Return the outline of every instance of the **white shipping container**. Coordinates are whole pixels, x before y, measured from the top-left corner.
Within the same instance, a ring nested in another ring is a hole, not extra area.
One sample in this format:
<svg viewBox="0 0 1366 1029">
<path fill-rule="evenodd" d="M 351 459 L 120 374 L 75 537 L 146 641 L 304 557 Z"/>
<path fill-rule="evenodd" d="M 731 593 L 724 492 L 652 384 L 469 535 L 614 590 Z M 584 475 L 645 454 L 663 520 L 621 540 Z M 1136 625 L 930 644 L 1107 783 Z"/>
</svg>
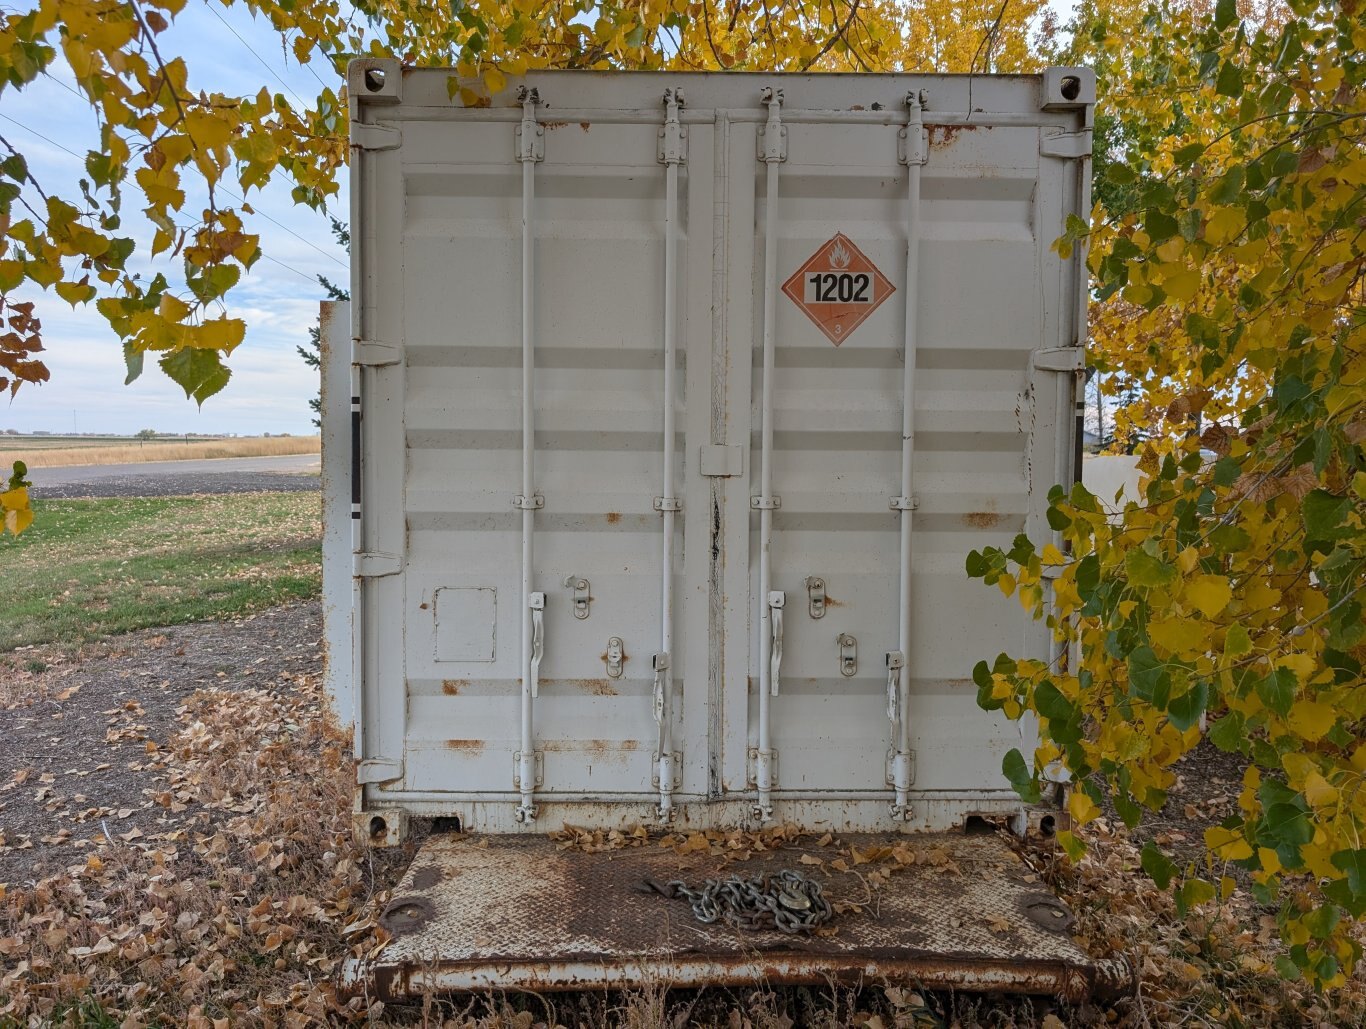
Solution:
<svg viewBox="0 0 1366 1029">
<path fill-rule="evenodd" d="M 325 368 L 326 582 L 329 684 L 340 710 L 355 721 L 358 826 L 378 843 L 398 841 L 410 815 L 452 817 L 477 832 L 542 834 L 567 822 L 591 828 L 662 822 L 701 828 L 788 822 L 820 830 L 897 832 L 952 829 L 974 816 L 1028 820 L 1000 769 L 1005 752 L 1034 748 L 1033 729 L 979 710 L 970 669 L 999 652 L 1059 658 L 1046 627 L 963 571 L 968 550 L 1046 536 L 1047 489 L 1076 477 L 1086 278 L 1080 248 L 1065 260 L 1052 247 L 1069 216 L 1088 217 L 1094 75 L 1083 69 L 1051 69 L 1038 76 L 531 73 L 478 109 L 448 99 L 448 71 L 361 60 L 351 66 L 353 291 L 349 325 L 329 322 Z"/>
</svg>

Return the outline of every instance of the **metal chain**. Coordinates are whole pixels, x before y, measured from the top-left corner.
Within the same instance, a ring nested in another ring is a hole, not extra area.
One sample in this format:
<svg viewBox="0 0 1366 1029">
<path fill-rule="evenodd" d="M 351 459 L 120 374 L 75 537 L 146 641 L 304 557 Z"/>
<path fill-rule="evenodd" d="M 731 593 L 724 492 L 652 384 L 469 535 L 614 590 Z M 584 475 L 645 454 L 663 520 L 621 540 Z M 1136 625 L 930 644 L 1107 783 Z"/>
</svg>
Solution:
<svg viewBox="0 0 1366 1029">
<path fill-rule="evenodd" d="M 700 888 L 691 889 L 680 879 L 668 882 L 663 889 L 652 883 L 655 889 L 671 898 L 682 897 L 690 902 L 695 917 L 704 924 L 722 923 L 749 931 L 771 929 L 787 933 L 809 932 L 830 920 L 833 913 L 830 903 L 824 898 L 821 884 L 795 871 L 789 870 L 750 878 L 734 875 L 724 880 L 706 880 Z"/>
</svg>

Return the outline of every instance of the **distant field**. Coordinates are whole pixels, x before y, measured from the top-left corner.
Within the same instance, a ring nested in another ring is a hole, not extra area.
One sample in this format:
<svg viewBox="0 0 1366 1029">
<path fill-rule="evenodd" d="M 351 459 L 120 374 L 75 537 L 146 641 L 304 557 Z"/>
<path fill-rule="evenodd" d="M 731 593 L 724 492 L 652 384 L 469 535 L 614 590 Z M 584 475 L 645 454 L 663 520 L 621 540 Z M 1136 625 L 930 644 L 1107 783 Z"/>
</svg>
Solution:
<svg viewBox="0 0 1366 1029">
<path fill-rule="evenodd" d="M 0 436 L 0 452 L 38 450 L 116 446 L 124 446 L 138 442 L 126 436 L 54 436 Z"/>
<path fill-rule="evenodd" d="M 31 468 L 132 463 L 155 461 L 272 456 L 314 453 L 320 452 L 320 439 L 316 436 L 289 437 L 194 439 L 190 441 L 158 440 L 145 442 L 122 437 L 0 437 L 0 469 L 7 469 L 17 460 L 22 460 Z"/>
</svg>

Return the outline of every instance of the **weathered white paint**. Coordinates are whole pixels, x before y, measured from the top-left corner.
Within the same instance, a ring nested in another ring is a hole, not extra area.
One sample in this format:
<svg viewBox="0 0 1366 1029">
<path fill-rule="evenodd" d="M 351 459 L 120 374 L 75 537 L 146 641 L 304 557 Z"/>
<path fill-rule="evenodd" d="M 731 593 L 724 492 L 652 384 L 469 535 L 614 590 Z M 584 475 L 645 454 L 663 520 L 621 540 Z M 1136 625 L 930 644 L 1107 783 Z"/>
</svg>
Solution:
<svg viewBox="0 0 1366 1029">
<path fill-rule="evenodd" d="M 677 755 L 671 802 L 687 825 L 735 824 L 755 806 L 764 592 L 760 587 L 760 514 L 750 498 L 773 494 L 770 592 L 786 595 L 780 676 L 769 714 L 773 817 L 853 829 L 944 828 L 970 814 L 1014 811 L 999 765 L 1010 746 L 1033 747 L 1033 733 L 978 710 L 971 666 L 1003 650 L 1048 656 L 1049 635 L 1008 600 L 964 576 L 964 554 L 1023 532 L 1044 535 L 1047 488 L 1073 467 L 1075 375 L 1035 352 L 1079 345 L 1082 275 L 1049 249 L 1069 213 L 1086 213 L 1088 165 L 1061 143 L 1089 131 L 1090 73 L 1076 102 L 1045 94 L 1060 78 L 535 73 L 480 110 L 452 106 L 443 70 L 386 70 L 383 85 L 370 92 L 358 61 L 351 80 L 356 149 L 353 207 L 356 354 L 396 354 L 362 370 L 364 462 L 357 673 L 333 688 L 357 697 L 362 810 L 458 815 L 473 829 L 540 832 L 551 818 L 606 825 L 648 820 L 660 804 L 660 735 Z M 782 282 L 837 232 L 845 233 L 898 289 L 836 348 L 785 295 L 772 308 L 772 377 L 762 376 L 766 280 Z M 535 591 L 545 593 L 544 650 L 531 729 L 535 759 L 518 769 L 525 656 L 521 567 L 523 398 L 534 392 Z M 677 496 L 666 734 L 655 724 L 653 654 L 662 639 L 659 487 L 670 450 Z M 911 818 L 894 821 L 886 653 L 903 649 Z M 665 90 L 683 88 L 687 159 L 677 166 L 676 273 L 666 281 L 670 165 L 660 159 Z M 534 232 L 523 247 L 518 85 L 536 89 L 544 158 L 535 164 Z M 908 604 L 899 587 L 904 406 L 912 410 L 916 511 Z M 902 151 L 908 94 L 925 92 L 929 147 L 914 215 Z M 662 441 L 663 328 L 670 284 L 677 298 L 676 447 Z M 782 167 L 762 161 L 763 88 L 782 89 Z M 771 484 L 760 483 L 763 393 L 771 392 Z M 516 822 L 526 770 L 535 777 L 536 820 Z M 534 382 L 523 387 L 522 325 L 534 324 Z M 906 289 L 909 226 L 919 226 L 917 289 Z M 532 311 L 522 319 L 523 254 L 534 250 Z M 573 581 L 591 582 L 588 618 L 573 617 Z M 805 580 L 825 581 L 824 616 L 811 617 Z M 858 667 L 842 675 L 838 637 L 852 637 Z M 623 673 L 609 675 L 607 640 L 624 641 Z M 908 323 L 918 332 L 913 377 L 903 367 Z M 776 202 L 771 246 L 763 229 Z"/>
</svg>

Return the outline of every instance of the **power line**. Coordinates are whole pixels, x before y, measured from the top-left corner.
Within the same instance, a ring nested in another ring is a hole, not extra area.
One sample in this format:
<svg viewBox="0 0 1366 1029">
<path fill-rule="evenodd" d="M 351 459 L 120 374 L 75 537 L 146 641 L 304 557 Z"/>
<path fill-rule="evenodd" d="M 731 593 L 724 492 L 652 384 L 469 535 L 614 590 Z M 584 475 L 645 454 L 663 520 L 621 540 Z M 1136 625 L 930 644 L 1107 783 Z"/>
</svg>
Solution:
<svg viewBox="0 0 1366 1029">
<path fill-rule="evenodd" d="M 0 117 L 6 120 L 62 151 L 79 160 L 84 161 L 84 158 L 67 147 L 55 141 L 0 111 Z"/>
<path fill-rule="evenodd" d="M 308 106 L 302 98 L 284 80 L 255 50 L 219 12 L 215 6 L 206 5 L 207 9 L 229 30 L 256 59 L 286 90 L 292 94 L 302 107 L 307 108 Z"/>
<path fill-rule="evenodd" d="M 253 208 L 252 213 L 271 222 L 284 231 L 328 259 L 344 268 L 349 268 L 348 264 L 274 218 L 267 213 Z M 0 115 L 78 159 L 85 160 L 81 156 L 7 116 Z M 245 198 L 219 182 L 214 186 L 241 204 L 249 204 Z M 87 98 L 59 79 L 51 77 L 53 81 L 84 101 L 88 102 Z"/>
<path fill-rule="evenodd" d="M 317 285 L 316 277 L 307 274 L 263 252 L 258 250 L 259 256 L 280 266 L 307 280 L 312 284 Z"/>
<path fill-rule="evenodd" d="M 10 116 L 0 112 L 0 117 L 10 122 L 19 128 L 39 138 L 79 160 L 83 160 L 80 155 L 61 144 L 40 133 L 23 123 L 18 121 Z M 302 271 L 262 251 L 258 250 L 259 256 L 268 260 L 312 283 L 316 283 L 316 277 Z M 310 242 L 268 216 L 261 214 L 279 226 L 287 232 L 306 243 Z M 321 253 L 347 268 L 343 262 L 333 256 L 320 251 Z M 224 188 L 224 192 L 228 192 L 232 196 L 231 191 Z M 314 249 L 318 249 L 315 245 Z"/>
<path fill-rule="evenodd" d="M 307 245 L 323 256 L 336 263 L 343 268 L 349 268 L 349 265 L 341 260 L 333 254 L 329 253 L 298 233 L 284 225 L 265 212 L 252 208 L 253 213 L 273 223 L 281 229 Z M 239 196 L 226 187 L 220 185 L 220 188 L 232 198 L 244 204 L 249 202 L 243 197 Z"/>
</svg>

